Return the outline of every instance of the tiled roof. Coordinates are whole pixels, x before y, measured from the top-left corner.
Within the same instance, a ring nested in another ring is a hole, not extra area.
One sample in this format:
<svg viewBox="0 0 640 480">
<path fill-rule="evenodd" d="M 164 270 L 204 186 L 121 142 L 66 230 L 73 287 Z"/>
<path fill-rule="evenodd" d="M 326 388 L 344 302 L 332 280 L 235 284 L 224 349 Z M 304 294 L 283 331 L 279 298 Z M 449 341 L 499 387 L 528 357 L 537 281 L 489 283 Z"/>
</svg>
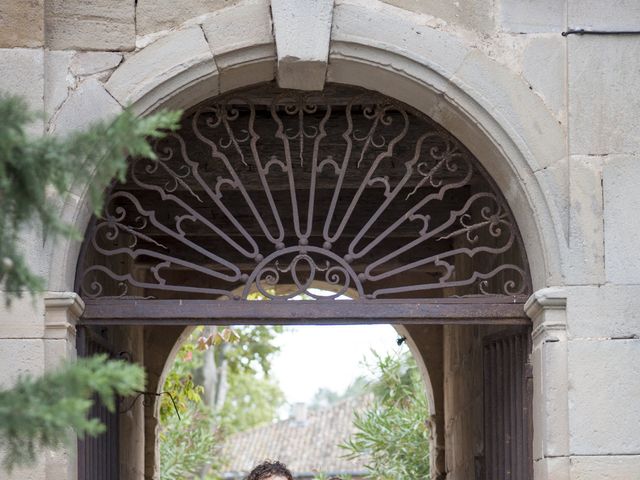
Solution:
<svg viewBox="0 0 640 480">
<path fill-rule="evenodd" d="M 243 478 L 254 466 L 266 460 L 277 460 L 286 464 L 296 478 L 308 477 L 318 473 L 360 476 L 364 474 L 366 459 L 348 460 L 344 458 L 346 452 L 337 446 L 354 434 L 353 419 L 353 412 L 363 408 L 371 400 L 367 395 L 341 401 L 332 406 L 320 409 L 309 410 L 304 421 L 290 419 L 259 427 L 230 436 L 224 447 L 226 457 L 229 461 L 227 471 L 222 477 L 229 479 Z"/>
</svg>

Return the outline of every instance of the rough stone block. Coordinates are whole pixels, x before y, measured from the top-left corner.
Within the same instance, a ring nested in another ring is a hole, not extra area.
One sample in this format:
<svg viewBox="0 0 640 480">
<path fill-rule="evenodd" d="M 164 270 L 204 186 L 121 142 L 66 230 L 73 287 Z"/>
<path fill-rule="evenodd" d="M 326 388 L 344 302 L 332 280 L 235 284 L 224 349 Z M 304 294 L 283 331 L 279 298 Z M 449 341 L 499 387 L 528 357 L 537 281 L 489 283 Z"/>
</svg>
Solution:
<svg viewBox="0 0 640 480">
<path fill-rule="evenodd" d="M 25 375 L 37 375 L 43 372 L 44 366 L 44 345 L 42 340 L 38 339 L 0 339 L 0 363 L 3 367 L 0 371 L 0 388 L 12 385 L 18 377 Z"/>
<path fill-rule="evenodd" d="M 71 71 L 74 75 L 81 76 L 91 75 L 107 71 L 116 68 L 122 60 L 122 54 L 111 52 L 79 52 L 74 55 L 71 64 Z"/>
<path fill-rule="evenodd" d="M 236 4 L 240 0 L 181 0 L 178 9 L 174 0 L 138 0 L 136 7 L 136 26 L 138 35 L 146 35 L 151 33 L 174 28 L 187 20 L 209 13 L 213 12 L 221 8 Z"/>
<path fill-rule="evenodd" d="M 46 3 L 45 13 L 46 35 L 47 46 L 52 49 L 105 50 L 133 50 L 135 45 L 135 2 L 131 0 L 51 0 Z"/>
<path fill-rule="evenodd" d="M 0 49 L 0 92 L 19 96 L 25 99 L 30 109 L 39 113 L 44 112 L 44 54 L 43 50 L 15 48 L 17 49 Z M 31 125 L 28 133 L 41 134 L 43 130 L 43 120 L 36 120 Z"/>
<path fill-rule="evenodd" d="M 569 437 L 567 419 L 568 412 L 567 389 L 567 341 L 547 341 L 534 350 L 532 354 L 532 360 L 534 372 L 534 388 L 533 397 L 534 413 L 533 417 L 534 425 L 534 458 L 556 457 L 566 455 L 569 450 Z"/>
<path fill-rule="evenodd" d="M 275 43 L 272 31 L 270 4 L 264 1 L 255 1 L 237 6 L 222 9 L 207 17 L 201 26 L 216 59 L 216 63 L 221 72 L 230 67 L 227 57 L 231 55 L 238 57 L 237 53 L 247 49 L 247 55 L 244 61 L 249 63 L 255 58 L 276 57 Z M 234 58 L 233 64 L 240 63 Z"/>
<path fill-rule="evenodd" d="M 486 0 L 463 0 L 453 1 L 431 0 L 383 0 L 384 2 L 406 10 L 427 14 L 443 20 L 448 24 L 461 25 L 475 31 L 488 32 L 494 30 L 494 21 L 493 8 L 488 8 Z"/>
<path fill-rule="evenodd" d="M 571 480 L 640 480 L 640 453 L 639 455 L 617 456 L 586 456 L 582 457 L 578 456 L 571 458 Z M 556 477 L 548 477 L 552 480 Z"/>
<path fill-rule="evenodd" d="M 0 0 L 0 48 L 23 47 L 41 47 L 44 43 L 44 0 L 19 1 L 11 0 Z"/>
<path fill-rule="evenodd" d="M 640 236 L 640 196 L 637 189 L 640 184 L 640 156 L 614 156 L 606 159 L 603 169 L 605 258 L 605 271 L 607 281 L 615 283 L 640 283 L 640 256 L 638 252 L 638 240 Z"/>
<path fill-rule="evenodd" d="M 302 2 L 298 0 L 272 0 L 271 6 L 278 59 L 278 84 L 283 88 L 293 88 L 303 90 L 320 90 L 324 87 L 329 51 L 329 45 L 332 23 L 333 0 L 316 0 L 312 2 Z"/>
<path fill-rule="evenodd" d="M 520 136 L 526 143 L 520 147 L 529 151 L 537 165 L 531 165 L 534 171 L 550 166 L 566 157 L 566 142 L 565 133 L 540 98 L 534 94 L 522 80 L 517 78 L 510 69 L 493 61 L 477 49 L 468 55 L 452 80 L 470 94 L 475 96 L 480 103 L 497 117 L 507 129 L 514 131 L 512 137 Z"/>
<path fill-rule="evenodd" d="M 420 15 L 416 22 L 416 14 L 381 4 L 376 4 L 374 9 L 368 3 L 342 3 L 336 5 L 333 14 L 333 29 L 331 33 L 332 42 L 345 43 L 363 43 L 374 48 L 386 49 L 426 64 L 447 78 L 460 67 L 469 52 L 458 37 L 438 29 L 440 21 L 428 15 Z M 406 67 L 402 64 L 399 68 Z"/>
<path fill-rule="evenodd" d="M 636 0 L 617 0 L 609 2 L 604 2 L 600 0 L 568 0 L 568 23 L 571 28 L 581 28 L 599 30 L 637 30 L 640 19 L 640 3 Z"/>
<path fill-rule="evenodd" d="M 586 157 L 574 156 L 569 161 L 570 188 L 569 215 L 569 258 L 566 276 L 569 284 L 599 284 L 604 282 L 604 233 L 603 220 L 602 171 L 602 158 L 590 156 Z"/>
<path fill-rule="evenodd" d="M 44 309 L 42 301 L 36 301 L 28 295 L 22 298 L 13 300 L 10 306 L 6 306 L 4 301 L 0 307 L 0 338 L 42 338 L 44 331 Z"/>
<path fill-rule="evenodd" d="M 212 96 L 217 94 L 217 83 L 215 79 L 217 72 L 213 57 L 201 28 L 196 26 L 175 32 L 160 39 L 144 48 L 128 59 L 113 73 L 106 85 L 107 90 L 124 106 L 133 104 L 136 112 L 146 112 L 190 85 L 201 82 L 206 82 Z"/>
<path fill-rule="evenodd" d="M 640 110 L 640 97 L 637 93 L 640 82 L 640 36 L 573 36 L 568 37 L 569 47 L 568 58 L 569 110 L 569 134 L 571 154 L 607 154 L 640 152 L 640 122 L 637 115 Z"/>
<path fill-rule="evenodd" d="M 598 286 L 571 287 L 567 290 L 569 294 L 567 304 L 568 329 L 571 338 L 627 338 L 635 336 L 640 337 L 640 285 L 615 285 L 607 284 Z"/>
<path fill-rule="evenodd" d="M 110 118 L 121 112 L 122 108 L 114 98 L 110 96 L 101 83 L 94 79 L 91 79 L 84 82 L 73 92 L 62 106 L 52 121 L 50 127 L 50 132 L 58 134 L 66 134 L 76 130 L 85 128 L 92 123 Z"/>
<path fill-rule="evenodd" d="M 47 121 L 51 118 L 64 102 L 69 94 L 69 90 L 74 86 L 74 82 L 69 70 L 71 59 L 73 55 L 73 51 L 45 51 L 45 59 L 46 81 L 44 88 L 44 104 Z"/>
<path fill-rule="evenodd" d="M 510 32 L 521 33 L 532 33 L 549 32 L 558 33 L 563 30 L 566 16 L 566 2 L 555 0 L 501 0 L 499 8 L 499 23 L 502 30 Z"/>
<path fill-rule="evenodd" d="M 640 340 L 571 340 L 569 344 L 568 368 L 569 374 L 569 393 L 570 447 L 572 455 L 611 455 L 638 454 L 640 450 L 640 401 Z"/>
<path fill-rule="evenodd" d="M 533 37 L 528 43 L 522 54 L 522 73 L 526 81 L 530 84 L 534 91 L 542 97 L 544 102 L 558 120 L 564 124 L 566 123 L 566 83 L 565 74 L 566 68 L 565 39 L 556 35 L 552 37 Z"/>
<path fill-rule="evenodd" d="M 570 205 L 569 202 L 569 187 L 570 183 L 569 176 L 569 163 L 567 159 L 561 159 L 535 172 L 535 175 L 549 203 L 554 203 L 558 223 L 555 228 L 560 229 L 564 237 L 567 238 L 569 226 Z"/>
<path fill-rule="evenodd" d="M 534 461 L 534 480 L 572 480 L 570 477 L 570 459 L 567 457 L 558 457 L 554 458 L 545 458 Z"/>
</svg>

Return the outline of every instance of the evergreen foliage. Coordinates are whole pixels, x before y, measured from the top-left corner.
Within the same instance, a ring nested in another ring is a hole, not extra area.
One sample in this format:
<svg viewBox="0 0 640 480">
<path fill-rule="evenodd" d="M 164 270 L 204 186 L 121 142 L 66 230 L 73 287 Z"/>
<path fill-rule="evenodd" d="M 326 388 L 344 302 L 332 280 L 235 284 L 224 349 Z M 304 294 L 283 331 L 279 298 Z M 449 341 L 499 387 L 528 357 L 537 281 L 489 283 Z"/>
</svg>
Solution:
<svg viewBox="0 0 640 480">
<path fill-rule="evenodd" d="M 64 138 L 51 136 L 33 137 L 26 134 L 26 127 L 38 116 L 28 110 L 26 103 L 21 98 L 0 95 L 0 283 L 7 303 L 27 290 L 33 294 L 42 290 L 44 284 L 42 279 L 30 271 L 20 244 L 20 234 L 29 227 L 40 226 L 43 239 L 60 235 L 80 239 L 81 235 L 59 217 L 59 201 L 68 193 L 76 181 L 81 187 L 90 180 L 87 192 L 95 214 L 100 214 L 103 192 L 113 179 L 124 180 L 127 169 L 127 156 L 155 158 L 150 141 L 163 136 L 165 130 L 177 130 L 181 112 L 163 112 L 144 118 L 137 118 L 131 111 L 125 111 L 111 121 L 94 124 L 84 131 L 72 134 Z M 46 448 L 56 448 L 72 438 L 71 428 L 79 435 L 96 435 L 105 429 L 98 419 L 88 419 L 87 414 L 96 394 L 108 408 L 114 409 L 114 395 L 128 395 L 144 387 L 144 372 L 140 367 L 119 361 L 109 361 L 103 355 L 67 365 L 59 371 L 46 373 L 41 378 L 21 377 L 13 388 L 0 392 L 0 448 L 4 453 L 3 467 L 8 470 L 33 462 L 39 450 Z"/>
<path fill-rule="evenodd" d="M 41 377 L 22 376 L 11 389 L 0 391 L 0 449 L 4 452 L 3 467 L 10 472 L 15 466 L 28 465 L 34 461 L 38 452 L 45 448 L 57 448 L 72 440 L 71 428 L 80 433 L 95 435 L 104 431 L 104 426 L 97 418 L 89 419 L 87 415 L 96 395 L 111 412 L 115 407 L 114 395 L 128 396 L 144 385 L 144 373 L 139 367 L 120 361 L 107 360 L 105 355 L 83 358 L 56 371 L 48 373 Z"/>
<path fill-rule="evenodd" d="M 416 362 L 408 351 L 397 355 L 375 356 L 376 364 L 371 368 L 377 379 L 370 385 L 374 395 L 373 404 L 365 410 L 355 414 L 354 423 L 357 432 L 341 446 L 347 451 L 347 458 L 356 458 L 365 454 L 370 460 L 366 466 L 369 471 L 368 478 L 379 480 L 412 480 L 429 478 L 429 432 L 426 426 L 428 415 L 428 406 L 423 384 Z"/>
<path fill-rule="evenodd" d="M 7 302 L 24 291 L 35 293 L 43 289 L 43 281 L 29 269 L 19 244 L 19 235 L 23 228 L 30 226 L 37 220 L 42 230 L 43 237 L 60 234 L 81 239 L 80 234 L 60 218 L 53 195 L 65 196 L 76 180 L 81 185 L 92 178 L 87 191 L 96 215 L 100 213 L 103 192 L 112 179 L 124 180 L 127 168 L 127 156 L 156 158 L 148 139 L 158 138 L 164 135 L 163 130 L 177 129 L 180 112 L 163 112 L 141 119 L 127 109 L 112 121 L 96 123 L 86 130 L 62 138 L 58 136 L 45 136 L 34 138 L 27 135 L 26 128 L 37 116 L 28 110 L 25 101 L 17 97 L 0 97 L 0 279 Z"/>
</svg>

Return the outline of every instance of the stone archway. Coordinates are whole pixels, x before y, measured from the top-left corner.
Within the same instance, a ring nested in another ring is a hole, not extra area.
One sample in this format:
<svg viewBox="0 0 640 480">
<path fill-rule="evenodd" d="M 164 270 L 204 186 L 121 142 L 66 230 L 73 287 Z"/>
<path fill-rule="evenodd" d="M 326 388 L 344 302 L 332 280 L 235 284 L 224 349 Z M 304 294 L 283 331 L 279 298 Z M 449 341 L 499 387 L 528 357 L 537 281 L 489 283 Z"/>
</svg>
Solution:
<svg viewBox="0 0 640 480">
<path fill-rule="evenodd" d="M 185 115 L 182 128 L 154 146 L 158 160 L 132 159 L 126 183 L 114 185 L 106 198 L 103 216 L 91 221 L 78 267 L 76 289 L 87 304 L 82 321 L 84 325 L 145 325 L 142 359 L 152 376 L 150 388 L 159 389 L 162 370 L 180 324 L 233 322 L 338 323 L 401 323 L 427 370 L 429 356 L 439 369 L 425 380 L 440 387 L 431 393 L 434 440 L 434 478 L 445 471 L 443 445 L 445 403 L 443 359 L 447 354 L 448 331 L 430 327 L 429 332 L 442 337 L 427 348 L 422 325 L 483 325 L 473 334 L 478 341 L 497 331 L 493 326 L 529 325 L 522 308 L 531 288 L 524 246 L 507 204 L 477 160 L 457 140 L 431 120 L 407 106 L 373 92 L 327 85 L 322 93 L 302 93 L 267 87 L 236 91 L 200 104 Z M 450 400 L 454 421 L 472 415 L 479 421 L 477 393 L 456 401 L 475 404 L 471 412 Z M 452 474 L 465 475 L 481 452 L 470 452 L 450 468 Z M 145 444 L 154 443 L 154 408 L 145 408 Z M 473 431 L 464 428 L 452 436 L 452 449 L 461 450 Z M 148 444 L 144 470 L 152 477 L 156 461 L 150 458 Z M 313 288 L 318 281 L 333 291 L 328 295 L 316 295 Z M 336 301 L 348 288 L 355 293 L 354 301 Z M 259 306 L 249 297 L 254 291 L 269 301 Z M 315 300 L 304 302 L 285 301 L 302 294 Z M 470 383 L 471 377 L 462 377 L 459 384 Z M 477 352 L 482 344 L 470 340 Z"/>
<path fill-rule="evenodd" d="M 92 92 L 91 104 L 107 113 L 116 110 L 114 98 L 123 105 L 130 105 L 141 114 L 163 106 L 189 107 L 211 96 L 248 85 L 274 80 L 276 71 L 279 82 L 295 81 L 291 86 L 304 89 L 311 83 L 303 76 L 291 75 L 283 66 L 287 61 L 297 74 L 310 62 L 320 62 L 330 82 L 365 87 L 398 99 L 427 114 L 459 138 L 480 161 L 503 193 L 522 231 L 528 257 L 533 258 L 531 275 L 534 289 L 540 289 L 563 279 L 563 260 L 566 255 L 561 185 L 563 180 L 543 170 L 562 153 L 561 132 L 537 99 L 522 82 L 480 52 L 469 48 L 452 34 L 416 22 L 412 15 L 391 7 L 374 3 L 343 2 L 333 9 L 325 52 L 309 56 L 288 54 L 277 32 L 290 28 L 261 2 L 250 2 L 225 9 L 205 18 L 195 26 L 173 32 L 141 50 L 122 64 L 107 82 Z M 72 291 L 79 245 L 70 242 L 53 259 L 50 271 L 50 290 Z M 531 314 L 537 318 L 537 341 L 541 344 L 547 334 L 545 309 L 563 310 L 563 304 L 557 293 L 541 291 L 532 301 Z M 83 230 L 90 219 L 80 183 L 65 204 L 63 216 Z M 553 316 L 551 328 L 563 330 L 562 317 Z M 544 387 L 543 370 L 533 371 Z M 246 29 L 235 31 L 229 25 L 251 25 Z M 536 429 L 536 435 L 545 435 L 544 429 Z M 546 437 L 541 437 L 537 443 L 546 444 Z M 275 25 L 276 37 L 272 32 L 272 21 Z"/>
</svg>

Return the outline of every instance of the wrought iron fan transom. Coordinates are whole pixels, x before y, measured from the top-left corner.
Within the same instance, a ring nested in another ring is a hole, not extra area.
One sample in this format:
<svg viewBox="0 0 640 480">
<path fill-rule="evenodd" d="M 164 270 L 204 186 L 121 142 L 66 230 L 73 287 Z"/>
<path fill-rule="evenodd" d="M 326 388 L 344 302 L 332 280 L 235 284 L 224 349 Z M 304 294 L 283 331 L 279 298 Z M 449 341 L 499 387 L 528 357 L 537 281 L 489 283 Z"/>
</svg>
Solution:
<svg viewBox="0 0 640 480">
<path fill-rule="evenodd" d="M 525 294 L 530 292 L 529 272 L 519 232 L 507 204 L 477 160 L 460 142 L 430 119 L 397 102 L 368 91 L 331 86 L 322 93 L 285 92 L 272 87 L 237 92 L 205 102 L 185 114 L 180 130 L 155 143 L 156 159 L 131 159 L 126 182 L 114 184 L 106 196 L 103 214 L 91 221 L 78 268 L 77 289 L 85 299 L 112 297 L 171 299 L 305 299 L 331 300 L 347 296 L 364 300 Z"/>
</svg>

